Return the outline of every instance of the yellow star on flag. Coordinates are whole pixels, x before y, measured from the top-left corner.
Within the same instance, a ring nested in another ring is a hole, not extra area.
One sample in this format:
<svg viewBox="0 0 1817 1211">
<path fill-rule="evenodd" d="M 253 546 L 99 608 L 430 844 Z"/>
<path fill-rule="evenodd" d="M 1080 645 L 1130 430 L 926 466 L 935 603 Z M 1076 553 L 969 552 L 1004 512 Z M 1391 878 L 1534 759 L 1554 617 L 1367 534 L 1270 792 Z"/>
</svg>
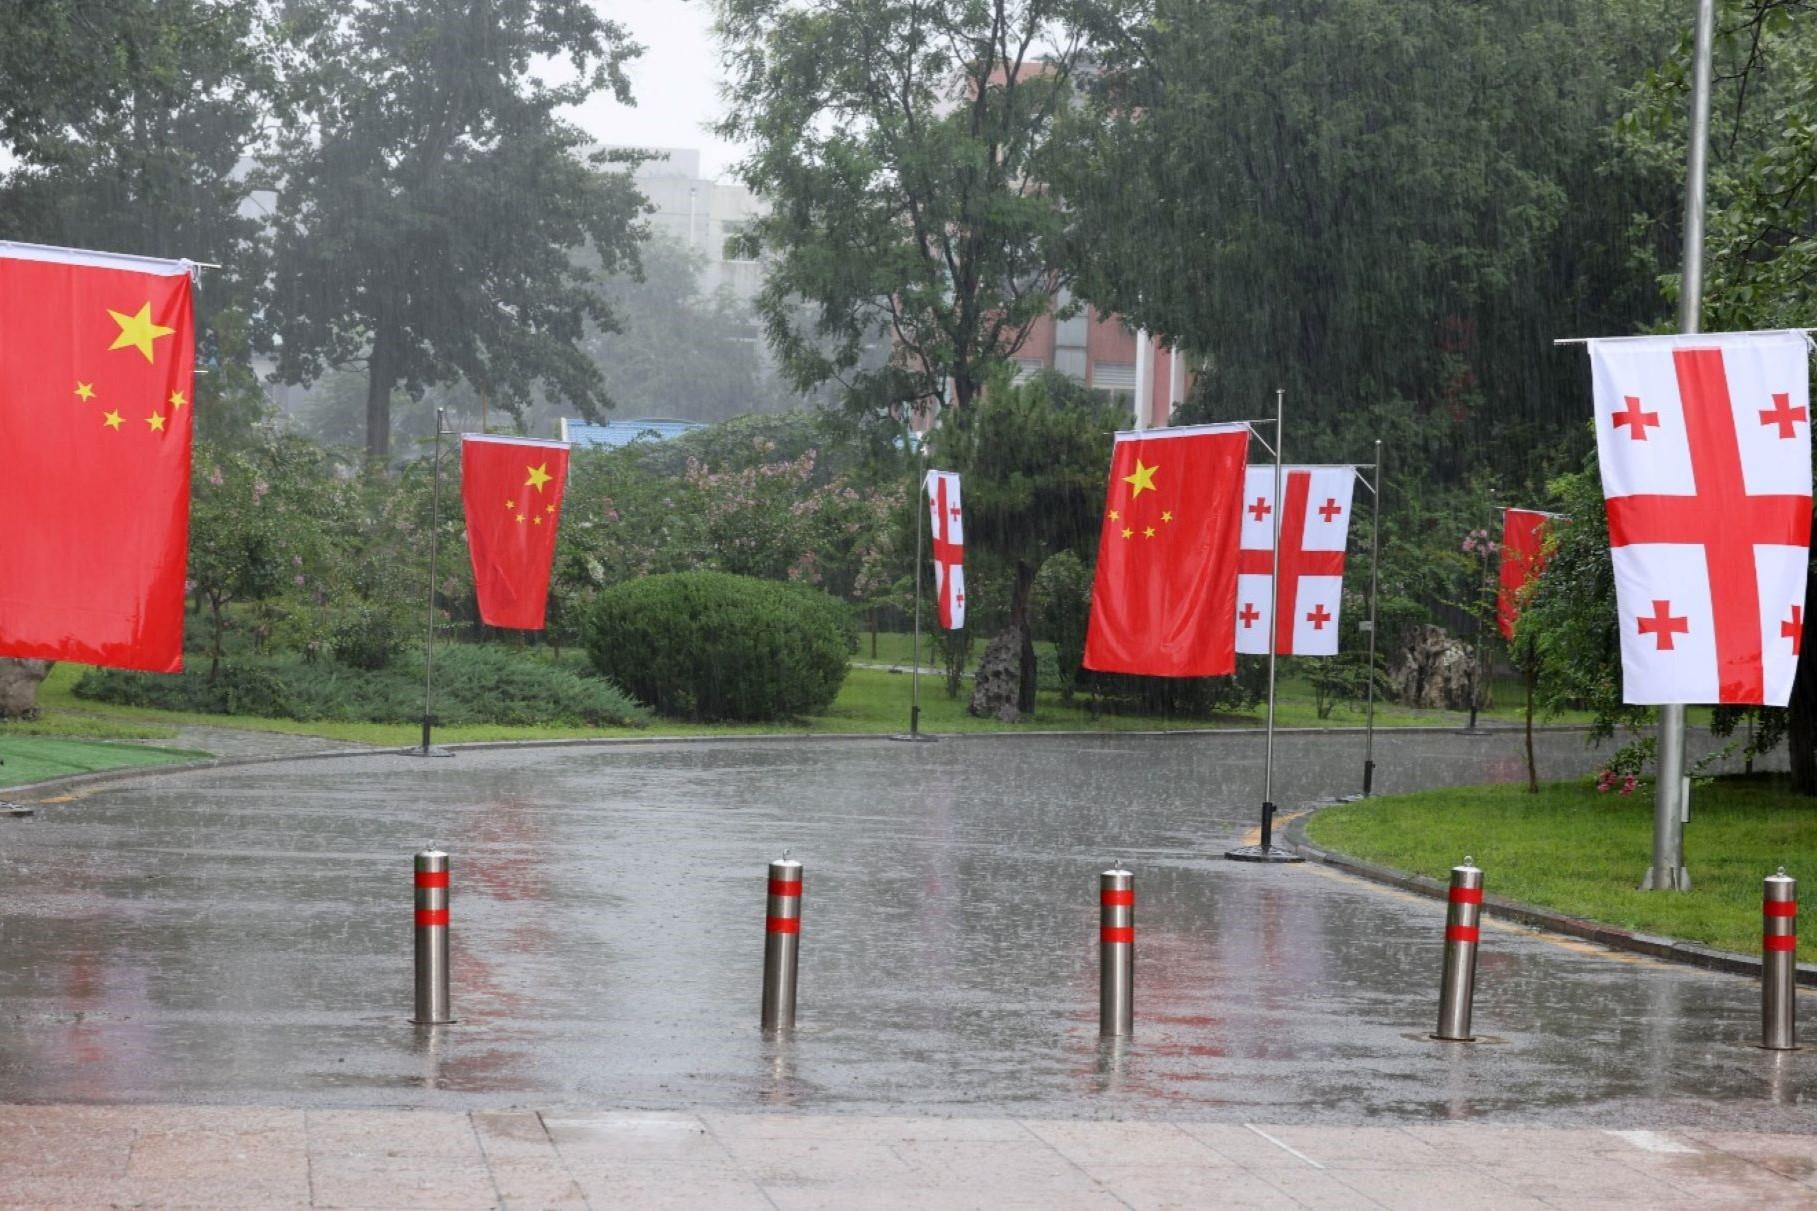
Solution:
<svg viewBox="0 0 1817 1211">
<path fill-rule="evenodd" d="M 1144 536 L 1147 538 L 1155 537 L 1156 531 L 1151 525 L 1150 527 L 1145 527 L 1144 532 Z"/>
<path fill-rule="evenodd" d="M 516 516 L 516 520 L 520 523 L 525 522 L 527 519 L 526 515 L 520 514 Z"/>
<path fill-rule="evenodd" d="M 1173 519 L 1173 514 L 1169 511 L 1164 511 L 1161 516 L 1162 523 L 1170 523 Z"/>
<path fill-rule="evenodd" d="M 543 485 L 553 479 L 546 470 L 547 462 L 539 466 L 526 468 L 529 476 L 524 486 L 536 488 L 539 492 L 543 490 Z"/>
<path fill-rule="evenodd" d="M 110 351 L 130 347 L 138 349 L 148 363 L 154 363 L 153 342 L 158 339 L 172 335 L 176 329 L 152 323 L 150 315 L 150 304 L 146 301 L 135 315 L 130 316 L 109 309 L 108 313 L 119 326 L 120 332 L 110 347 Z"/>
<path fill-rule="evenodd" d="M 1145 490 L 1155 490 L 1153 479 L 1154 474 L 1158 467 L 1145 466 L 1138 457 L 1134 471 L 1131 475 L 1123 477 L 1123 481 L 1133 486 L 1132 498 L 1137 497 Z"/>
<path fill-rule="evenodd" d="M 177 391 L 170 395 L 169 402 L 173 409 L 184 407 L 188 402 L 183 392 Z"/>
<path fill-rule="evenodd" d="M 147 419 L 147 423 L 153 431 L 163 431 L 165 427 L 165 417 L 155 411 Z"/>
<path fill-rule="evenodd" d="M 74 392 L 79 398 L 86 402 L 92 399 L 94 392 L 92 384 L 79 382 Z"/>
<path fill-rule="evenodd" d="M 1132 538 L 1134 533 L 1133 529 L 1126 528 L 1121 531 L 1122 537 L 1126 539 Z"/>
<path fill-rule="evenodd" d="M 1120 512 L 1114 509 L 1109 511 L 1109 519 L 1115 521 L 1120 519 Z"/>
<path fill-rule="evenodd" d="M 532 520 L 533 524 L 540 525 L 542 524 L 542 517 L 533 517 Z"/>
<path fill-rule="evenodd" d="M 118 430 L 123 422 L 123 416 L 116 411 L 110 411 L 104 414 L 103 420 L 104 426 L 113 429 Z"/>
<path fill-rule="evenodd" d="M 554 503 L 551 503 L 546 506 L 545 511 L 549 513 L 553 513 L 556 507 Z"/>
<path fill-rule="evenodd" d="M 505 503 L 505 507 L 509 510 L 515 510 L 515 502 L 511 500 L 507 500 Z"/>
</svg>

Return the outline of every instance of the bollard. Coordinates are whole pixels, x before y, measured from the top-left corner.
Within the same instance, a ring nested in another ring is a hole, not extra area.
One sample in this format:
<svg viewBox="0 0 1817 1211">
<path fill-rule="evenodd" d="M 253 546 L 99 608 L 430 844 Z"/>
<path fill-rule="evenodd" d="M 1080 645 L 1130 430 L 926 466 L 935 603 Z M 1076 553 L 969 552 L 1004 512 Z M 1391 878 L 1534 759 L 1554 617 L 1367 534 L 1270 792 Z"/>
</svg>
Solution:
<svg viewBox="0 0 1817 1211">
<path fill-rule="evenodd" d="M 1776 874 L 1763 879 L 1762 1010 L 1762 1048 L 1772 1050 L 1797 1050 L 1795 1016 L 1796 986 L 1796 880 L 1787 876 L 1782 866 Z"/>
<path fill-rule="evenodd" d="M 415 912 L 415 1014 L 412 1020 L 419 1024 L 445 1024 L 451 1022 L 449 984 L 449 854 L 433 848 L 416 853 L 414 862 Z"/>
<path fill-rule="evenodd" d="M 1472 1006 L 1482 898 L 1483 873 L 1467 855 L 1463 864 L 1451 870 L 1438 1028 L 1432 1037 L 1443 1041 L 1475 1041 L 1471 1031 Z"/>
<path fill-rule="evenodd" d="M 802 879 L 802 863 L 788 858 L 786 850 L 784 857 L 771 863 L 769 869 L 761 1022 L 764 1031 L 792 1030 L 795 1024 Z"/>
<path fill-rule="evenodd" d="M 1132 873 L 1118 865 L 1100 874 L 1101 1036 L 1129 1037 L 1133 1029 L 1134 890 Z"/>
</svg>

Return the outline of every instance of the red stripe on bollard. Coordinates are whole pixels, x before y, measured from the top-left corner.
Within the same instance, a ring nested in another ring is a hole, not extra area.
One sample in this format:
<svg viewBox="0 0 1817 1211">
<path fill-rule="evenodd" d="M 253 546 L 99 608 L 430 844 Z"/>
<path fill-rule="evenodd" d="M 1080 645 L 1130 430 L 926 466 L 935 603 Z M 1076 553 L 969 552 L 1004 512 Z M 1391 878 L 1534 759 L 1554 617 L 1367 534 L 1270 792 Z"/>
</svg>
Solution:
<svg viewBox="0 0 1817 1211">
<path fill-rule="evenodd" d="M 1101 904 L 1109 906 L 1132 906 L 1135 902 L 1135 894 L 1132 888 L 1127 890 L 1107 890 L 1101 891 Z"/>
<path fill-rule="evenodd" d="M 445 926 L 449 924 L 449 909 L 417 909 L 415 913 L 415 925 L 420 926 Z"/>
<path fill-rule="evenodd" d="M 1101 942 L 1113 944 L 1118 943 L 1133 943 L 1135 931 L 1133 927 L 1101 927 Z"/>
<path fill-rule="evenodd" d="M 1797 940 L 1796 935 L 1763 935 L 1763 948 L 1768 951 L 1792 952 L 1796 950 Z"/>
<path fill-rule="evenodd" d="M 767 932 L 776 933 L 799 934 L 801 921 L 797 918 L 788 918 L 773 916 L 768 916 L 766 922 Z"/>
<path fill-rule="evenodd" d="M 1448 925 L 1446 929 L 1446 940 L 1451 941 L 1469 943 L 1477 943 L 1479 939 L 1479 928 L 1474 926 Z"/>
<path fill-rule="evenodd" d="M 1764 900 L 1763 905 L 1763 915 L 1770 917 L 1795 917 L 1797 913 L 1797 901 L 1786 901 Z"/>
<path fill-rule="evenodd" d="M 444 888 L 449 887 L 449 871 L 417 871 L 415 875 L 415 886 L 425 888 Z"/>
<path fill-rule="evenodd" d="M 799 881 L 770 880 L 768 887 L 768 894 L 776 896 L 790 896 L 799 897 L 802 893 L 803 883 Z"/>
<path fill-rule="evenodd" d="M 1478 904 L 1483 903 L 1483 892 L 1481 888 L 1452 887 L 1449 891 L 1449 901 L 1453 903 Z"/>
</svg>

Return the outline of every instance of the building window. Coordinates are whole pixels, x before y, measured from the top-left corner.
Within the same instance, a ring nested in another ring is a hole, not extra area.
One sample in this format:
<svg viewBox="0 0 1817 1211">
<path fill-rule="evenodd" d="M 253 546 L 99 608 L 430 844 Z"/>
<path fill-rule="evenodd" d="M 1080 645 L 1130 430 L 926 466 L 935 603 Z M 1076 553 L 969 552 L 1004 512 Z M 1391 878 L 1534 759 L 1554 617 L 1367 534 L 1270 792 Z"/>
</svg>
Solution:
<svg viewBox="0 0 1817 1211">
<path fill-rule="evenodd" d="M 1092 368 L 1091 387 L 1106 390 L 1133 391 L 1136 383 L 1136 369 L 1134 363 L 1108 362 L 1099 361 Z"/>
</svg>

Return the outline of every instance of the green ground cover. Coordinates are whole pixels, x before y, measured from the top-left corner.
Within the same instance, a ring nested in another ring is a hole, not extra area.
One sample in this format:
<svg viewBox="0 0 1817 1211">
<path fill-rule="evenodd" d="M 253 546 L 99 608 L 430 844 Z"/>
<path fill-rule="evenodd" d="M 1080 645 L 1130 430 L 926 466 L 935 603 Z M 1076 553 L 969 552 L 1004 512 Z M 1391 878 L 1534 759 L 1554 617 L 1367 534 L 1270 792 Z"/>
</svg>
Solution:
<svg viewBox="0 0 1817 1211">
<path fill-rule="evenodd" d="M 194 751 L 37 736 L 14 735 L 8 728 L 0 737 L 0 787 L 21 785 L 52 778 L 123 767 L 174 763 L 208 758 L 209 754 Z"/>
<path fill-rule="evenodd" d="M 1636 891 L 1649 860 L 1652 830 L 1651 786 L 1644 784 L 1631 796 L 1598 793 L 1589 781 L 1547 784 L 1534 796 L 1518 785 L 1467 787 L 1385 797 L 1324 810 L 1308 821 L 1307 837 L 1323 848 L 1440 879 L 1467 854 L 1483 868 L 1488 892 L 1639 932 L 1692 941 L 1742 953 L 1759 952 L 1761 879 L 1783 864 L 1792 875 L 1817 876 L 1809 867 L 1817 848 L 1817 801 L 1791 796 L 1781 775 L 1718 779 L 1694 789 L 1685 847 L 1694 890 L 1680 894 Z M 1803 962 L 1817 961 L 1817 931 L 1806 931 L 1798 955 Z"/>
</svg>

